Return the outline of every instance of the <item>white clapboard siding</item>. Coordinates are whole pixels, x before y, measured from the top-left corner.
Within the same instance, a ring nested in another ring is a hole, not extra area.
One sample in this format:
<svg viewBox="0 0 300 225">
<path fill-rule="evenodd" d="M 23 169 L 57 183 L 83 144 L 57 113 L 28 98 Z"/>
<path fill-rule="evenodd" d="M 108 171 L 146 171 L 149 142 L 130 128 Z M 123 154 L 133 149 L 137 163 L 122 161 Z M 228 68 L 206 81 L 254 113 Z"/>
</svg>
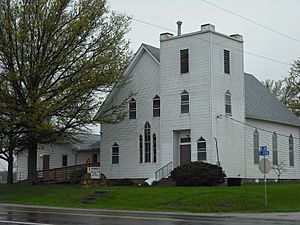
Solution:
<svg viewBox="0 0 300 225">
<path fill-rule="evenodd" d="M 37 158 L 37 170 L 43 170 L 43 155 L 49 155 L 49 167 L 50 169 L 62 167 L 62 159 L 63 155 L 67 155 L 68 160 L 67 161 L 67 166 L 71 166 L 75 165 L 84 164 L 86 163 L 88 159 L 92 162 L 94 152 L 98 154 L 98 162 L 100 155 L 98 151 L 83 151 L 75 152 L 73 147 L 69 145 L 52 144 L 47 144 L 45 145 L 38 145 Z M 18 180 L 22 180 L 27 179 L 27 170 L 28 154 L 26 150 L 25 150 L 17 154 L 17 171 L 18 177 L 17 175 Z M 78 156 L 76 160 L 75 154 Z"/>
<path fill-rule="evenodd" d="M 101 126 L 102 132 L 100 148 L 100 163 L 102 168 L 102 172 L 110 179 L 123 178 L 141 178 L 154 177 L 154 172 L 161 166 L 160 149 L 159 143 L 160 137 L 160 118 L 153 118 L 152 113 L 152 100 L 156 94 L 160 96 L 159 79 L 159 67 L 156 61 L 150 56 L 148 52 L 142 49 L 138 62 L 127 76 L 129 78 L 126 82 L 118 91 L 118 93 L 113 100 L 113 104 L 119 104 L 132 92 L 136 93 L 134 97 L 137 105 L 137 119 L 128 120 L 128 114 L 124 122 L 116 124 L 102 124 Z M 151 139 L 154 132 L 157 137 L 157 163 L 153 163 L 153 149 L 151 145 L 151 163 L 139 163 L 139 137 L 140 133 L 144 137 L 144 125 L 147 120 L 151 126 Z M 112 146 L 116 142 L 119 146 L 119 164 L 112 164 Z"/>
</svg>

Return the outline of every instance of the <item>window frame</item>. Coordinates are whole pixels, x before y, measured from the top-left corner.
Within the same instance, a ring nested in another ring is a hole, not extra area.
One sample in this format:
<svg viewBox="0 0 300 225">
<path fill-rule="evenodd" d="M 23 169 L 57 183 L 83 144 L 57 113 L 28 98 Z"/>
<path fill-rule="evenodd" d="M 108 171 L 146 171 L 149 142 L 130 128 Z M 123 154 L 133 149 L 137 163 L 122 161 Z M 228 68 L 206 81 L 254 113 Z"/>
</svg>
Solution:
<svg viewBox="0 0 300 225">
<path fill-rule="evenodd" d="M 276 132 L 273 132 L 272 137 L 272 153 L 273 165 L 278 165 L 278 137 Z"/>
<path fill-rule="evenodd" d="M 136 101 L 133 97 L 129 102 L 129 120 L 136 119 L 137 105 Z"/>
<path fill-rule="evenodd" d="M 258 164 L 259 162 L 259 133 L 257 129 L 255 129 L 253 133 L 253 142 L 254 158 L 254 164 Z"/>
<path fill-rule="evenodd" d="M 156 163 L 157 161 L 157 138 L 155 133 L 154 132 L 152 136 L 153 146 L 153 163 Z"/>
<path fill-rule="evenodd" d="M 98 163 L 98 154 L 97 153 L 93 153 L 92 156 L 92 162 L 94 163 Z M 96 156 L 96 157 L 95 158 L 95 156 Z"/>
<path fill-rule="evenodd" d="M 180 95 L 181 105 L 180 103 L 181 109 L 181 114 L 189 114 L 190 110 L 190 97 L 189 92 L 188 92 L 185 90 L 183 90 Z M 187 101 L 186 99 L 182 99 L 186 96 L 187 96 Z"/>
<path fill-rule="evenodd" d="M 139 163 L 143 163 L 143 137 L 140 133 L 139 138 Z"/>
<path fill-rule="evenodd" d="M 289 139 L 289 166 L 291 166 L 291 167 L 295 166 L 294 159 L 294 139 L 292 134 L 290 134 Z"/>
<path fill-rule="evenodd" d="M 223 60 L 224 66 L 224 74 L 230 74 L 230 51 L 226 49 L 224 49 L 223 52 L 223 56 L 224 62 Z"/>
<path fill-rule="evenodd" d="M 231 116 L 232 114 L 232 95 L 230 91 L 228 89 L 225 93 L 225 115 L 227 115 Z M 229 108 L 229 112 L 228 110 Z"/>
<path fill-rule="evenodd" d="M 145 156 L 144 161 L 146 163 L 151 163 L 151 126 L 149 122 L 147 121 L 144 126 L 144 152 Z"/>
<path fill-rule="evenodd" d="M 63 154 L 62 157 L 62 167 L 64 167 L 68 166 L 68 155 L 67 154 Z"/>
<path fill-rule="evenodd" d="M 189 50 L 188 48 L 186 49 L 181 49 L 180 52 L 180 73 L 181 75 L 189 73 Z"/>
<path fill-rule="evenodd" d="M 115 142 L 112 146 L 112 164 L 119 164 L 119 145 Z"/>
<path fill-rule="evenodd" d="M 207 161 L 207 143 L 205 139 L 201 136 L 197 141 L 197 161 L 204 162 L 202 161 Z M 201 159 L 200 155 L 203 154 L 203 152 L 205 156 L 204 158 L 206 159 Z M 204 144 L 204 147 L 200 145 L 203 144 Z"/>
<path fill-rule="evenodd" d="M 154 118 L 159 117 L 160 117 L 160 98 L 157 94 L 153 99 L 152 104 L 153 112 L 153 116 Z"/>
</svg>

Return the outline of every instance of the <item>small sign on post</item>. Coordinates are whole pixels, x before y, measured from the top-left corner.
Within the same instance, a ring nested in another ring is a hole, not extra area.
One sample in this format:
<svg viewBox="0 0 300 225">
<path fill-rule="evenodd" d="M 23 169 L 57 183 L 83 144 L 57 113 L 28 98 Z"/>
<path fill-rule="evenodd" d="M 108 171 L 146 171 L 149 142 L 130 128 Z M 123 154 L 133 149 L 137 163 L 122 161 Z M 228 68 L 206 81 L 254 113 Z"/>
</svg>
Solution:
<svg viewBox="0 0 300 225">
<path fill-rule="evenodd" d="M 265 201 L 265 206 L 267 206 L 268 205 L 267 200 L 267 181 L 266 174 L 270 171 L 272 167 L 271 162 L 265 157 L 269 155 L 269 151 L 267 150 L 267 146 L 260 146 L 259 155 L 259 156 L 263 156 L 263 160 L 262 158 L 259 162 L 259 169 L 264 175 L 264 183 Z"/>
</svg>

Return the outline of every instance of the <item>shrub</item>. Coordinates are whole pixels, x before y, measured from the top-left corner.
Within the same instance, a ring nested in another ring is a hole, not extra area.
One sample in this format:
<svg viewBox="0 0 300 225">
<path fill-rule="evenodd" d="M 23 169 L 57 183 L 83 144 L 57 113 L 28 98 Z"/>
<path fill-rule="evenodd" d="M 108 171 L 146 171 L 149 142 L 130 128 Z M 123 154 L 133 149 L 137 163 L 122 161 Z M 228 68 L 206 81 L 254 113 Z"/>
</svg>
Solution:
<svg viewBox="0 0 300 225">
<path fill-rule="evenodd" d="M 185 164 L 176 168 L 172 171 L 171 172 L 171 177 L 176 183 L 176 185 L 181 186 L 211 186 L 221 184 L 225 182 L 225 174 L 222 170 L 222 168 L 216 165 L 214 165 L 202 162 L 190 162 L 192 163 Z"/>
<path fill-rule="evenodd" d="M 75 170 L 71 173 L 70 178 L 71 185 L 72 184 L 80 184 L 81 180 L 82 177 L 84 177 L 82 176 L 86 174 L 86 168 L 82 168 L 82 169 Z"/>
</svg>

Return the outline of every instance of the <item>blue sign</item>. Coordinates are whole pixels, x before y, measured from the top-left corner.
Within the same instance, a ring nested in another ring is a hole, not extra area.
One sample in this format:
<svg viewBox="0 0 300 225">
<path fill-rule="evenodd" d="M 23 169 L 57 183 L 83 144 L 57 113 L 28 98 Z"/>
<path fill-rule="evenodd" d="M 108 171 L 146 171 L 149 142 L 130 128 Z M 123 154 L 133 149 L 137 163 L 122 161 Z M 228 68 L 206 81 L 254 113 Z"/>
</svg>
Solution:
<svg viewBox="0 0 300 225">
<path fill-rule="evenodd" d="M 269 151 L 260 151 L 259 154 L 260 156 L 264 156 L 269 155 Z"/>
<path fill-rule="evenodd" d="M 264 156 L 269 155 L 269 151 L 267 150 L 267 146 L 260 146 L 259 156 L 260 154 L 260 156 Z"/>
<path fill-rule="evenodd" d="M 267 151 L 267 146 L 260 146 L 260 151 Z"/>
</svg>

